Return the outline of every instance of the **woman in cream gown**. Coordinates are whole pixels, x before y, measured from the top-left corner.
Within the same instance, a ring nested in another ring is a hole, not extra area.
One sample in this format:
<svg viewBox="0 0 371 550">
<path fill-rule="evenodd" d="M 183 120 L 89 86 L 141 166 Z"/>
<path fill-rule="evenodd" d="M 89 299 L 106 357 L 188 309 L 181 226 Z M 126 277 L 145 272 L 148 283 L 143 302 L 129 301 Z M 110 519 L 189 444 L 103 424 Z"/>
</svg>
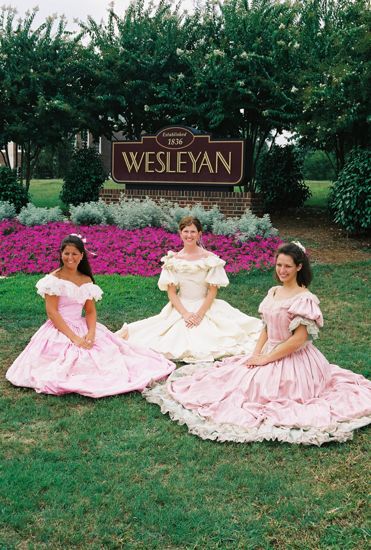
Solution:
<svg viewBox="0 0 371 550">
<path fill-rule="evenodd" d="M 254 348 L 262 327 L 261 320 L 246 315 L 223 300 L 216 298 L 218 288 L 227 286 L 229 282 L 224 269 L 225 262 L 214 254 L 199 246 L 202 228 L 198 218 L 186 217 L 179 223 L 179 229 L 184 248 L 178 253 L 170 252 L 162 259 L 163 265 L 158 283 L 159 289 L 168 292 L 169 302 L 158 315 L 123 326 L 117 334 L 128 339 L 129 343 L 145 346 L 163 354 L 169 359 L 186 362 L 211 361 L 224 356 L 251 352 Z"/>
</svg>

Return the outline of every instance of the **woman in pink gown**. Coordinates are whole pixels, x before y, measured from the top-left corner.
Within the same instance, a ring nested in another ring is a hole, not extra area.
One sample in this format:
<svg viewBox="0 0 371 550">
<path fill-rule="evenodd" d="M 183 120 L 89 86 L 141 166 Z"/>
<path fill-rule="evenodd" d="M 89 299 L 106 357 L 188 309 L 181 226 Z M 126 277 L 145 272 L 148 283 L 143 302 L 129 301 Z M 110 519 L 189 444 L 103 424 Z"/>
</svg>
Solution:
<svg viewBox="0 0 371 550">
<path fill-rule="evenodd" d="M 158 353 L 128 344 L 108 330 L 105 326 L 96 321 L 95 301 L 100 300 L 102 296 L 102 290 L 95 284 L 82 239 L 76 235 L 70 235 L 63 240 L 61 245 L 60 268 L 40 280 L 36 285 L 38 293 L 45 299 L 48 319 L 35 334 L 27 346 L 7 371 L 6 377 L 13 385 L 34 388 L 37 392 L 56 395 L 75 393 L 96 398 L 129 392 L 135 390 L 142 391 L 149 383 L 164 378 L 173 371 L 175 365 Z M 86 317 L 81 316 L 84 308 Z"/>
<path fill-rule="evenodd" d="M 276 255 L 276 277 L 282 284 L 271 289 L 259 307 L 265 326 L 262 331 L 252 356 L 236 356 L 212 365 L 206 365 L 202 368 L 189 365 L 175 371 L 163 385 L 155 385 L 143 393 L 148 401 L 159 404 L 163 413 L 169 413 L 172 419 L 187 425 L 190 432 L 204 439 L 241 442 L 275 440 L 295 443 L 319 445 L 331 441 L 345 441 L 352 438 L 354 430 L 371 422 L 371 383 L 362 376 L 329 363 L 319 350 L 312 343 L 323 323 L 318 298 L 307 289 L 311 279 L 311 271 L 305 250 L 300 243 L 290 243 L 280 247 Z"/>
</svg>

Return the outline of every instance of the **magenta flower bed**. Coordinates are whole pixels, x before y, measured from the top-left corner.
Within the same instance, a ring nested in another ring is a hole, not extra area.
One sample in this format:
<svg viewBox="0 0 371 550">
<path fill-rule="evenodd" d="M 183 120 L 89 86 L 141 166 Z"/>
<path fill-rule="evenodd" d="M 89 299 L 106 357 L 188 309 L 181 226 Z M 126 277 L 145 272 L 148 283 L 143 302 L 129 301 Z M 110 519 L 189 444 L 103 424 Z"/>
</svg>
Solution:
<svg viewBox="0 0 371 550">
<path fill-rule="evenodd" d="M 30 273 L 47 273 L 59 266 L 59 246 L 63 238 L 70 233 L 78 233 L 87 239 L 86 245 L 89 250 L 96 253 L 97 257 L 89 256 L 94 274 L 113 274 L 150 276 L 157 275 L 161 268 L 160 258 L 169 250 L 179 251 L 181 244 L 179 236 L 159 228 L 148 228 L 132 230 L 125 230 L 112 226 L 76 226 L 68 222 L 54 222 L 43 225 L 30 227 L 24 226 L 15 220 L 5 220 L 0 223 L 0 275 L 8 275 L 19 272 Z M 215 253 L 227 262 L 226 271 L 236 273 L 242 270 L 266 269 L 272 266 L 274 253 L 281 241 L 278 237 L 261 238 L 257 236 L 254 240 L 242 243 L 232 237 L 210 234 L 204 234 L 203 239 L 204 246 Z"/>
</svg>

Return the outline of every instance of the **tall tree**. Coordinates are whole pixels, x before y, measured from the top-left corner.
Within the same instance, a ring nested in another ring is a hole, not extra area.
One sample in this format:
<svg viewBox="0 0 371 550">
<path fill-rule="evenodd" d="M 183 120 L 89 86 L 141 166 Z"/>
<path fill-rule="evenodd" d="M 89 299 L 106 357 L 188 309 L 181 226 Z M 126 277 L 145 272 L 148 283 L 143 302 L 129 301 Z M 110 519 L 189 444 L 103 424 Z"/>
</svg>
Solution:
<svg viewBox="0 0 371 550">
<path fill-rule="evenodd" d="M 184 23 L 193 28 L 193 33 L 188 33 L 189 39 L 184 51 L 179 53 L 188 67 L 186 74 L 187 81 L 183 87 L 183 101 L 185 116 L 189 123 L 207 129 L 220 136 L 242 136 L 246 141 L 246 155 L 247 165 L 245 187 L 251 189 L 255 188 L 255 172 L 257 161 L 267 139 L 272 133 L 291 128 L 296 119 L 297 107 L 295 84 L 298 52 L 298 30 L 296 25 L 297 9 L 289 3 L 281 3 L 274 0 L 257 0 L 250 2 L 243 0 L 227 0 L 222 3 L 207 2 L 203 10 L 199 9 Z"/>
<path fill-rule="evenodd" d="M 347 153 L 356 145 L 365 146 L 370 143 L 370 131 L 368 120 L 370 109 L 371 65 L 371 44 L 369 39 L 370 31 L 371 14 L 368 0 L 312 0 L 302 1 L 301 16 L 299 22 L 301 30 L 302 66 L 298 74 L 298 85 L 302 114 L 296 128 L 303 144 L 335 154 L 337 172 L 343 167 Z"/>
<path fill-rule="evenodd" d="M 90 34 L 91 42 L 90 47 L 99 52 L 100 59 L 97 68 L 100 80 L 96 96 L 99 102 L 96 108 L 100 110 L 100 119 L 105 127 L 105 133 L 109 136 L 113 129 L 121 131 L 128 139 L 139 138 L 143 131 L 149 132 L 157 130 L 171 121 L 177 109 L 177 101 L 173 94 L 172 82 L 181 71 L 183 65 L 176 53 L 177 47 L 181 40 L 180 16 L 177 9 L 173 9 L 170 1 L 162 0 L 156 5 L 152 3 L 147 4 L 142 0 L 138 0 L 131 4 L 121 18 L 112 8 L 106 24 L 98 24 L 91 17 L 81 28 Z"/>
<path fill-rule="evenodd" d="M 23 171 L 28 189 L 32 172 L 41 150 L 44 146 L 59 143 L 88 124 L 85 114 L 85 106 L 86 98 L 94 94 L 94 85 L 89 68 L 94 66 L 91 54 L 81 43 L 82 34 L 72 35 L 66 28 L 66 22 L 63 17 L 58 21 L 51 17 L 38 27 L 33 26 L 37 9 L 27 13 L 25 18 L 16 21 L 14 9 L 3 8 L 0 19 L 0 71 L 3 75 L 2 85 L 3 93 L 0 110 L 0 137 L 3 144 L 13 141 L 22 147 Z"/>
</svg>

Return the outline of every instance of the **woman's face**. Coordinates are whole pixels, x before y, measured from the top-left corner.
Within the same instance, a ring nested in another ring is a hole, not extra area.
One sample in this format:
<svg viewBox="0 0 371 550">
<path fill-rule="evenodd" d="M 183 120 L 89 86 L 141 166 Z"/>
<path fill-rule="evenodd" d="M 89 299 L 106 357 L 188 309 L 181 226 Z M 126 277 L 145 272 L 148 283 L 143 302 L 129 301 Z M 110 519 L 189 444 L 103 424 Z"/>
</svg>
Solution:
<svg viewBox="0 0 371 550">
<path fill-rule="evenodd" d="M 80 262 L 84 255 L 72 244 L 67 244 L 61 253 L 61 259 L 64 266 L 69 269 L 77 269 Z"/>
<path fill-rule="evenodd" d="M 196 225 L 195 227 L 194 223 L 183 228 L 180 232 L 180 236 L 182 240 L 185 245 L 197 244 L 200 240 L 201 236 L 202 233 L 198 231 Z"/>
<path fill-rule="evenodd" d="M 301 264 L 296 265 L 293 259 L 290 255 L 282 254 L 277 255 L 276 263 L 275 267 L 276 269 L 276 273 L 280 281 L 284 284 L 293 283 L 291 282 L 296 281 L 298 271 L 302 268 Z"/>
</svg>

